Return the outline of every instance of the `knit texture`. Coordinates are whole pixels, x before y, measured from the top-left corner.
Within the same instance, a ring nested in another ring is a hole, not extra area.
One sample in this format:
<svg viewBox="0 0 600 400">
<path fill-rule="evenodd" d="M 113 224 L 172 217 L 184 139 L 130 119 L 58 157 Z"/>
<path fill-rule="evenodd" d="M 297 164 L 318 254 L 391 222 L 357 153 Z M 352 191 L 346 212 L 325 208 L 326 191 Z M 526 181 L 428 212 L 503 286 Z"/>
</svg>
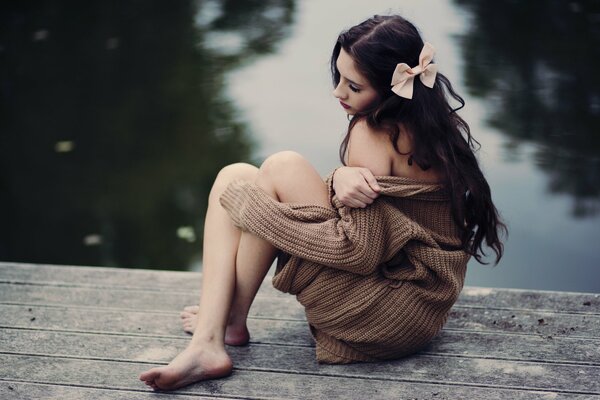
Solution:
<svg viewBox="0 0 600 400">
<path fill-rule="evenodd" d="M 462 250 L 458 227 L 453 222 L 448 198 L 442 186 L 400 177 L 382 176 L 375 177 L 382 189 L 380 196 L 366 208 L 347 208 L 334 195 L 331 173 L 326 179 L 331 208 L 315 205 L 278 202 L 252 182 L 236 181 L 229 184 L 219 200 L 237 226 L 268 241 L 280 250 L 277 268 L 272 284 L 279 290 L 296 295 L 299 302 L 304 306 L 311 332 L 316 342 L 316 354 L 318 362 L 335 363 L 364 362 L 398 358 L 418 351 L 440 331 L 463 286 L 469 255 Z"/>
</svg>

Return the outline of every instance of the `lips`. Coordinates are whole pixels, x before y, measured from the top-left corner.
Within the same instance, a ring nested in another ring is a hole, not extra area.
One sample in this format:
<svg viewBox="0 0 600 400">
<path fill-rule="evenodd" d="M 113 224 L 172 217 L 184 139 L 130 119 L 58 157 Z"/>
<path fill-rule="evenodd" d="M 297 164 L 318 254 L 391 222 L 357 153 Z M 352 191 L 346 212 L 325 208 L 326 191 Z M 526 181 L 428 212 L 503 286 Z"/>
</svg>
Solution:
<svg viewBox="0 0 600 400">
<path fill-rule="evenodd" d="M 341 106 L 346 109 L 352 108 L 350 106 L 346 104 L 341 101 L 340 102 Z"/>
</svg>

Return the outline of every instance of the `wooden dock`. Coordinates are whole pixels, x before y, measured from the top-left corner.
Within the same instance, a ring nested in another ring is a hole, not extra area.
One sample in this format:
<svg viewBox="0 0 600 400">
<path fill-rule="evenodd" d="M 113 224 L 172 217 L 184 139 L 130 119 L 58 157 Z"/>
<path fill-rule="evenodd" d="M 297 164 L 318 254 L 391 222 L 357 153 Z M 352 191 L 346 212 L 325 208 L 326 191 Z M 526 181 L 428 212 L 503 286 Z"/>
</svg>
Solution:
<svg viewBox="0 0 600 400">
<path fill-rule="evenodd" d="M 496 289 L 467 287 L 455 306 L 443 331 L 424 352 L 398 361 L 368 364 L 320 365 L 315 362 L 313 345 L 302 310 L 293 297 L 276 292 L 266 280 L 254 304 L 249 322 L 252 337 L 250 346 L 229 348 L 236 367 L 231 377 L 196 384 L 170 394 L 154 393 L 138 380 L 139 373 L 153 366 L 168 363 L 190 340 L 181 329 L 179 313 L 183 307 L 197 302 L 200 273 L 0 263 L 0 399 L 187 399 L 191 398 L 301 399 L 600 399 L 600 294 L 593 294 Z"/>
</svg>

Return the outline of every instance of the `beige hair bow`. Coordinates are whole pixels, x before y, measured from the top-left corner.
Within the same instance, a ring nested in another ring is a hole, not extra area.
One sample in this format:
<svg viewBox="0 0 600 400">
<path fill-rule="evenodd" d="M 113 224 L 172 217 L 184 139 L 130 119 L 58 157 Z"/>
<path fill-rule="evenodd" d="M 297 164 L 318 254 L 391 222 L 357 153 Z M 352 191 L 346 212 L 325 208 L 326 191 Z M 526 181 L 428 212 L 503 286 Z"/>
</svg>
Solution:
<svg viewBox="0 0 600 400">
<path fill-rule="evenodd" d="M 437 65 L 431 63 L 435 49 L 430 43 L 426 42 L 419 56 L 419 65 L 411 68 L 405 63 L 398 63 L 393 74 L 391 83 L 393 92 L 402 98 L 412 99 L 413 93 L 414 77 L 418 75 L 425 86 L 432 88 L 434 85 L 437 72 Z"/>
</svg>

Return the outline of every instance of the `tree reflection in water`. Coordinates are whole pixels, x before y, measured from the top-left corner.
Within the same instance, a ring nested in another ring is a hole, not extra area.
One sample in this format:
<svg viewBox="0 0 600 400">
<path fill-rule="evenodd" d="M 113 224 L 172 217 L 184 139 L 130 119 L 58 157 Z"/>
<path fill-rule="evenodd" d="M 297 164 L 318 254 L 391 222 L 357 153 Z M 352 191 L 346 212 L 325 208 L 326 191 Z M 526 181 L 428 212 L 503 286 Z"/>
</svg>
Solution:
<svg viewBox="0 0 600 400">
<path fill-rule="evenodd" d="M 65 1 L 3 2 L 0 8 L 0 210 L 0 259 L 33 262 L 184 269 L 199 256 L 203 222 L 208 192 L 218 170 L 230 162 L 250 160 L 253 144 L 247 128 L 224 93 L 227 72 L 257 56 L 272 52 L 279 41 L 288 34 L 295 11 L 294 0 L 248 1 L 205 1 L 147 2 L 94 0 L 85 2 Z M 221 46 L 224 37 L 235 39 L 236 46 Z"/>
<path fill-rule="evenodd" d="M 549 190 L 553 193 L 566 193 L 574 197 L 573 215 L 580 217 L 596 214 L 600 209 L 600 77 L 596 63 L 600 58 L 600 3 L 593 1 L 568 2 L 560 0 L 516 2 L 512 1 L 454 0 L 472 14 L 470 30 L 461 38 L 465 69 L 465 82 L 471 94 L 489 99 L 491 113 L 490 124 L 509 136 L 508 152 L 518 152 L 518 144 L 524 140 L 536 144 L 535 163 L 550 176 Z"/>
</svg>

